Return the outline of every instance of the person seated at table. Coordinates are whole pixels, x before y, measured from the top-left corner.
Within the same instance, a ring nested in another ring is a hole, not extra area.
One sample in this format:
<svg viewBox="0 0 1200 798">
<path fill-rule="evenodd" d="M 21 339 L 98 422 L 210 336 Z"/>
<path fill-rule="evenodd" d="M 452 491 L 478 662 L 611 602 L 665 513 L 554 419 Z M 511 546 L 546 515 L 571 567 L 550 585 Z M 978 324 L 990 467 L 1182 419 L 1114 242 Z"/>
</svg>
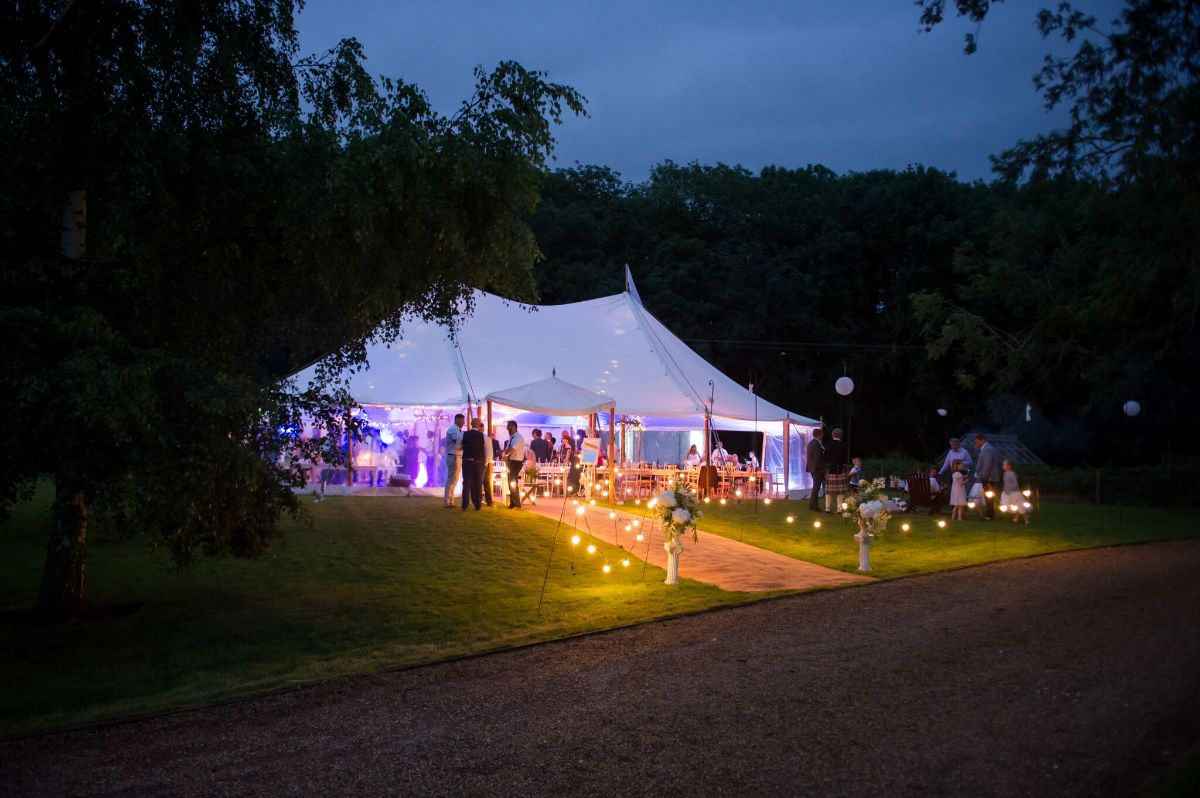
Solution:
<svg viewBox="0 0 1200 798">
<path fill-rule="evenodd" d="M 725 466 L 737 470 L 740 466 L 740 459 L 736 453 L 727 453 L 725 460 Z"/>
<path fill-rule="evenodd" d="M 748 453 L 747 464 L 751 470 L 756 472 L 760 470 L 758 459 L 754 451 Z"/>
<path fill-rule="evenodd" d="M 928 474 L 932 506 L 932 513 L 939 515 L 945 502 L 945 490 L 938 478 L 939 472 L 935 465 L 930 465 L 928 469 Z"/>
<path fill-rule="evenodd" d="M 696 445 L 692 444 L 684 459 L 684 465 L 687 467 L 698 467 L 703 462 L 703 458 L 699 452 Z"/>
<path fill-rule="evenodd" d="M 729 455 L 728 451 L 724 449 L 723 445 L 718 441 L 717 445 L 712 451 L 710 457 L 710 464 L 716 466 L 723 466 Z"/>
</svg>

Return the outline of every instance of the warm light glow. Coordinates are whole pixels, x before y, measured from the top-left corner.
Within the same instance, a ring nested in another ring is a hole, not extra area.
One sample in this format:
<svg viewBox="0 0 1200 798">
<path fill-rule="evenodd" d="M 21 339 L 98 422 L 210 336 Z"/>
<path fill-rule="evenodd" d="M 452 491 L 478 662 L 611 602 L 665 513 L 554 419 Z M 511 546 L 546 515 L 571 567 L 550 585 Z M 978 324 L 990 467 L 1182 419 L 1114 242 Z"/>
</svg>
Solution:
<svg viewBox="0 0 1200 798">
<path fill-rule="evenodd" d="M 723 506 L 726 505 L 727 501 L 724 497 L 719 500 L 719 504 Z"/>
<path fill-rule="evenodd" d="M 633 519 L 631 523 L 635 527 L 639 527 L 640 525 L 640 520 L 638 519 Z"/>
<path fill-rule="evenodd" d="M 641 504 L 640 497 L 639 499 L 635 499 L 635 505 L 639 505 Z"/>
<path fill-rule="evenodd" d="M 585 507 L 583 506 L 579 506 L 576 510 L 577 514 L 581 516 L 585 514 Z"/>
<path fill-rule="evenodd" d="M 1031 503 L 1027 502 L 1024 502 L 1024 508 L 1028 509 L 1032 507 Z"/>
<path fill-rule="evenodd" d="M 936 525 L 940 528 L 945 528 L 946 524 L 947 523 L 943 520 L 939 520 Z"/>
<path fill-rule="evenodd" d="M 764 498 L 764 504 L 766 505 L 770 505 L 772 500 L 768 497 L 769 498 Z"/>
<path fill-rule="evenodd" d="M 589 503 L 591 506 L 595 506 L 596 505 L 596 501 L 593 497 L 593 499 L 590 499 Z"/>
<path fill-rule="evenodd" d="M 555 478 L 554 480 L 554 484 L 556 485 L 560 485 L 561 483 L 561 479 L 559 478 Z"/>
<path fill-rule="evenodd" d="M 709 499 L 711 498 L 706 496 L 704 499 L 704 503 L 706 504 L 710 503 L 711 499 Z"/>
<path fill-rule="evenodd" d="M 580 535 L 574 535 L 571 539 L 572 545 L 578 545 L 581 541 Z"/>
<path fill-rule="evenodd" d="M 607 563 L 606 562 L 603 566 L 602 571 L 607 574 L 611 571 L 611 566 Z"/>
<path fill-rule="evenodd" d="M 846 502 L 842 502 L 841 505 L 841 509 L 844 511 L 848 509 L 848 503 Z"/>
<path fill-rule="evenodd" d="M 657 499 L 652 499 L 648 502 L 647 506 L 648 508 L 652 508 L 656 506 L 657 502 Z"/>
<path fill-rule="evenodd" d="M 597 490 L 601 490 L 603 486 L 602 483 L 596 483 L 594 487 Z"/>
<path fill-rule="evenodd" d="M 819 520 L 817 520 L 813 522 L 813 527 L 816 529 L 820 529 L 823 523 Z"/>
<path fill-rule="evenodd" d="M 517 486 L 517 485 L 516 481 L 512 481 L 510 480 L 509 484 L 510 488 L 514 488 L 514 490 Z"/>
<path fill-rule="evenodd" d="M 632 530 L 632 526 L 628 524 L 627 523 L 623 529 L 627 532 L 631 532 Z"/>
<path fill-rule="evenodd" d="M 587 553 L 590 554 L 594 554 L 596 550 L 596 546 L 593 544 L 589 544 L 587 548 Z"/>
<path fill-rule="evenodd" d="M 616 515 L 615 511 L 610 511 L 609 516 L 610 519 L 616 519 Z"/>
<path fill-rule="evenodd" d="M 973 501 L 968 501 L 967 505 L 969 509 L 973 509 L 976 507 L 976 503 Z"/>
<path fill-rule="evenodd" d="M 623 567 L 629 567 L 631 563 L 629 559 L 628 558 L 624 558 L 621 563 Z"/>
<path fill-rule="evenodd" d="M 735 491 L 735 496 L 740 498 L 742 495 L 742 491 L 739 489 Z"/>
<path fill-rule="evenodd" d="M 990 499 L 994 498 L 995 494 L 992 490 L 988 490 L 984 494 L 986 498 Z"/>
<path fill-rule="evenodd" d="M 1031 496 L 1031 490 L 1027 489 L 1023 491 L 1023 495 L 1027 498 Z"/>
<path fill-rule="evenodd" d="M 636 541 L 641 542 L 644 540 L 644 536 L 640 531 L 636 536 Z"/>
<path fill-rule="evenodd" d="M 609 497 L 610 493 L 607 489 L 602 492 L 602 496 L 606 498 Z"/>
<path fill-rule="evenodd" d="M 910 530 L 910 524 L 908 523 L 903 523 L 901 526 L 902 531 L 906 532 Z"/>
<path fill-rule="evenodd" d="M 795 522 L 794 521 L 794 516 L 790 515 L 789 514 L 786 518 L 786 522 L 790 524 Z"/>
<path fill-rule="evenodd" d="M 749 478 L 748 476 L 748 481 L 752 483 L 756 481 L 756 479 L 754 476 L 750 476 Z"/>
</svg>

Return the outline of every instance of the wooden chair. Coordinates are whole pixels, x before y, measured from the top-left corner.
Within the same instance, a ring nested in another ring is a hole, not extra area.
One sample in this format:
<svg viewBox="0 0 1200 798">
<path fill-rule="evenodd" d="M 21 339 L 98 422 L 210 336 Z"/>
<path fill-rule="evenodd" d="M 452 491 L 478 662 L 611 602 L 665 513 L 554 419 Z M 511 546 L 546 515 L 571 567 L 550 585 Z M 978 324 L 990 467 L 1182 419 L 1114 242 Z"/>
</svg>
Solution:
<svg viewBox="0 0 1200 798">
<path fill-rule="evenodd" d="M 940 493 L 935 493 L 932 488 L 927 474 L 913 474 L 906 477 L 907 488 L 909 496 L 905 512 L 912 513 L 919 507 L 930 507 L 930 515 L 940 512 L 942 504 Z"/>
</svg>

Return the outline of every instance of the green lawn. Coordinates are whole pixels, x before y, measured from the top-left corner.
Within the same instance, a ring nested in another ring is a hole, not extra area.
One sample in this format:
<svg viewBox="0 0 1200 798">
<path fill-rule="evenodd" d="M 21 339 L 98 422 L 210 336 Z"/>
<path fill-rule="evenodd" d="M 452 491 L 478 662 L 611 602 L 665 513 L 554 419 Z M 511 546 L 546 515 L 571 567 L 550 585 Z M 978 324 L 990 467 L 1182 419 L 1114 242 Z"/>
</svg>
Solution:
<svg viewBox="0 0 1200 798">
<path fill-rule="evenodd" d="M 90 543 L 88 570 L 89 597 L 96 602 L 142 605 L 129 617 L 62 627 L 0 624 L 1 736 L 199 703 L 334 676 L 422 662 L 762 598 L 762 594 L 732 593 L 686 579 L 679 588 L 664 587 L 660 568 L 621 567 L 619 550 L 597 538 L 595 556 L 571 546 L 569 525 L 560 536 L 540 617 L 536 602 L 556 524 L 532 513 L 444 511 L 437 499 L 330 498 L 311 509 L 312 525 L 285 523 L 285 538 L 257 561 L 205 561 L 184 574 L 171 573 L 163 555 L 140 541 Z M 874 576 L 890 577 L 1057 550 L 1196 535 L 1190 511 L 1045 504 L 1029 526 L 972 520 L 937 529 L 929 516 L 895 517 L 887 534 L 872 545 Z M 848 520 L 812 513 L 800 501 L 708 507 L 702 529 L 848 572 L 856 569 L 857 554 Z M 47 535 L 46 497 L 16 508 L 12 520 L 0 527 L 0 607 L 27 607 L 37 587 Z M 614 570 L 605 576 L 600 569 L 605 557 Z M 899 531 L 906 519 L 914 525 L 910 532 Z"/>
<path fill-rule="evenodd" d="M 962 566 L 1064 550 L 1143 541 L 1193 537 L 1199 534 L 1193 510 L 1108 506 L 1045 502 L 1033 512 L 1030 525 L 1016 524 L 1001 514 L 991 523 L 972 516 L 963 521 L 950 521 L 948 515 L 931 517 L 923 513 L 893 515 L 886 533 L 871 543 L 872 576 L 883 578 L 949 569 Z M 706 506 L 701 529 L 793 557 L 845 571 L 857 570 L 857 545 L 851 537 L 857 530 L 847 518 L 808 511 L 806 502 L 751 503 Z M 945 529 L 935 526 L 939 518 L 947 521 Z M 900 530 L 903 523 L 911 524 L 908 532 Z M 823 524 L 819 530 L 812 525 L 818 519 Z M 793 515 L 794 523 L 787 523 L 786 516 Z"/>
<path fill-rule="evenodd" d="M 0 625 L 0 736 L 203 702 L 314 679 L 421 662 L 756 599 L 685 579 L 678 588 L 664 586 L 662 569 L 620 566 L 619 550 L 597 539 L 598 552 L 590 557 L 578 546 L 573 574 L 569 522 L 559 540 L 540 617 L 536 605 L 556 523 L 542 517 L 497 509 L 478 513 L 443 510 L 437 498 L 331 498 L 311 508 L 313 525 L 287 524 L 285 539 L 258 561 L 207 561 L 181 575 L 170 571 L 163 555 L 141 541 L 90 544 L 88 566 L 88 597 L 96 602 L 142 604 L 130 617 L 63 627 Z M 0 607 L 28 606 L 36 589 L 48 534 L 44 500 L 19 507 L 0 533 Z M 606 555 L 614 568 L 609 575 L 600 570 Z"/>
</svg>

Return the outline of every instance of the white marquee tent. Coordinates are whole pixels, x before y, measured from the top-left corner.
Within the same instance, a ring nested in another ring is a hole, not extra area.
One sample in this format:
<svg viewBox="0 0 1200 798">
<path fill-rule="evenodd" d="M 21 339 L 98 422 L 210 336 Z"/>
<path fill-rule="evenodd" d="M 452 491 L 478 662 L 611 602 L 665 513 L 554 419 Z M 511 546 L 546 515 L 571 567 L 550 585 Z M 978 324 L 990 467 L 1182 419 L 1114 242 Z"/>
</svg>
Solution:
<svg viewBox="0 0 1200 798">
<path fill-rule="evenodd" d="M 482 291 L 475 291 L 473 313 L 461 319 L 455 332 L 443 325 L 415 321 L 404 326 L 401 340 L 368 347 L 369 367 L 348 377 L 349 393 L 363 406 L 441 408 L 478 407 L 489 392 L 544 379 L 553 368 L 563 380 L 614 400 L 617 414 L 639 418 L 647 430 L 695 431 L 702 429 L 711 396 L 711 419 L 716 430 L 761 431 L 769 437 L 765 467 L 783 471 L 782 446 L 785 429 L 789 438 L 789 489 L 801 490 L 810 484 L 803 469 L 803 451 L 810 429 L 820 423 L 759 398 L 711 365 L 644 309 L 629 276 L 625 293 L 565 305 L 525 306 Z M 294 376 L 298 385 L 304 387 L 315 373 L 316 363 Z M 549 412 L 542 417 L 522 417 L 522 423 L 553 424 L 558 420 Z"/>
</svg>

